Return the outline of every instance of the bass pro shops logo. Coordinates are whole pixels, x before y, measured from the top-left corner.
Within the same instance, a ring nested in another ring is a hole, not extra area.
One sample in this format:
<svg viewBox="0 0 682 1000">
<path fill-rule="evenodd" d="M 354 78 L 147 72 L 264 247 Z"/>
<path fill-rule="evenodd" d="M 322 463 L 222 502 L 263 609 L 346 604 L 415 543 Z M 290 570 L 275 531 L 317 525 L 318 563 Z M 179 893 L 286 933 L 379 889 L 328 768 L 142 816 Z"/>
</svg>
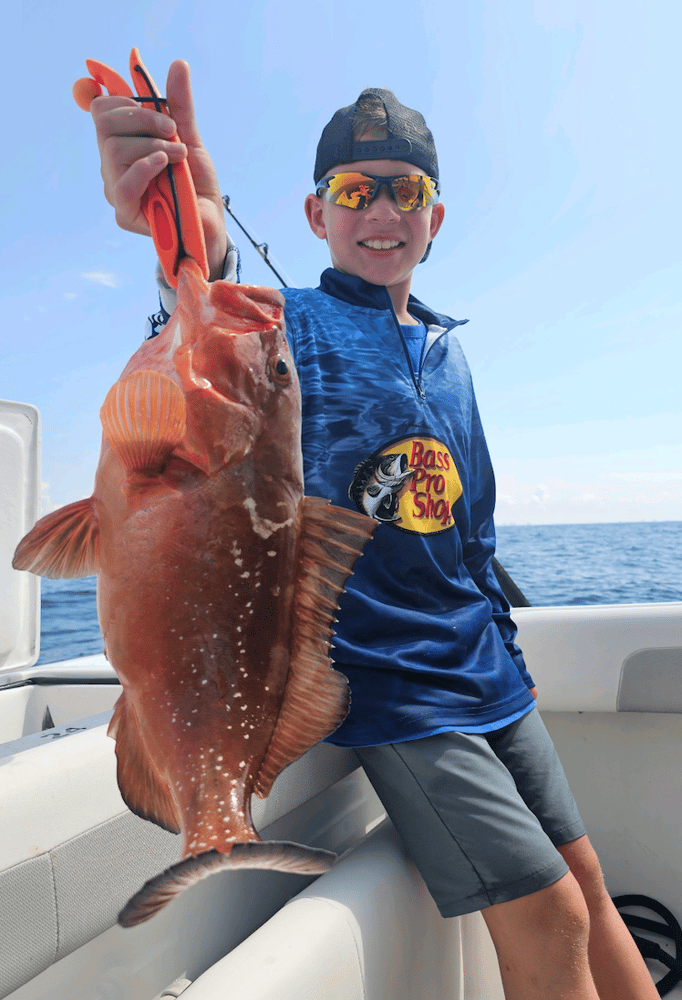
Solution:
<svg viewBox="0 0 682 1000">
<path fill-rule="evenodd" d="M 410 436 L 393 442 L 358 465 L 348 494 L 360 511 L 377 520 L 389 523 L 401 529 L 422 534 L 428 534 L 445 531 L 454 526 L 453 508 L 462 493 L 461 481 L 451 453 L 442 442 L 430 437 Z"/>
</svg>

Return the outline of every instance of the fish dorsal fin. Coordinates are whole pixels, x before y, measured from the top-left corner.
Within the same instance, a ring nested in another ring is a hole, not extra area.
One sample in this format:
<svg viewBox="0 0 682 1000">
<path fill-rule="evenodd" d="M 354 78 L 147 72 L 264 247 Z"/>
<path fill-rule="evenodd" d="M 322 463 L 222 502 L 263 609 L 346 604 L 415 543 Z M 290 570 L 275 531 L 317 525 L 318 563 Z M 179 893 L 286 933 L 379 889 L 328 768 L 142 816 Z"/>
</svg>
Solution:
<svg viewBox="0 0 682 1000">
<path fill-rule="evenodd" d="M 118 785 L 123 799 L 131 811 L 142 818 L 153 822 L 172 833 L 179 833 L 181 829 L 180 816 L 169 785 L 156 769 L 146 749 L 135 712 L 130 706 L 124 692 L 117 701 L 107 734 L 116 740 L 117 772 Z"/>
<path fill-rule="evenodd" d="M 93 497 L 67 505 L 41 518 L 17 546 L 12 564 L 15 569 L 29 571 L 37 575 L 50 578 L 77 578 L 98 573 L 99 539 L 99 526 Z"/>
<path fill-rule="evenodd" d="M 254 789 L 261 798 L 267 796 L 275 779 L 282 769 L 336 729 L 346 716 L 349 702 L 347 678 L 332 668 L 329 653 L 339 596 L 356 560 L 378 523 L 364 515 L 333 506 L 321 499 L 305 497 L 301 531 L 290 665 L 285 694 L 271 742 L 260 769 Z"/>
<path fill-rule="evenodd" d="M 124 467 L 127 471 L 154 472 L 160 468 L 185 435 L 186 411 L 183 393 L 176 383 L 163 374 L 148 370 L 139 370 L 116 382 L 109 391 L 100 412 L 104 435 L 111 444 Z"/>
</svg>

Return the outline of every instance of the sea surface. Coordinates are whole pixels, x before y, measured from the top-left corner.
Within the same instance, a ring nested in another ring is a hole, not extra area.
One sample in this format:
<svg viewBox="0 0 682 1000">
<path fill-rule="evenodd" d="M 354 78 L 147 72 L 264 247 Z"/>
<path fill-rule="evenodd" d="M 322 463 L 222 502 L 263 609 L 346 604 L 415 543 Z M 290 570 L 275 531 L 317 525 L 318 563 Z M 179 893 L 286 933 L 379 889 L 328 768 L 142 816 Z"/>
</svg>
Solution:
<svg viewBox="0 0 682 1000">
<path fill-rule="evenodd" d="M 682 601 L 682 521 L 668 522 L 519 526 L 499 526 L 497 557 L 531 604 L 536 606 L 606 604 Z M 97 620 L 94 576 L 77 580 L 42 580 L 42 606 L 41 651 L 38 663 L 53 662 L 102 652 L 102 642 Z"/>
</svg>

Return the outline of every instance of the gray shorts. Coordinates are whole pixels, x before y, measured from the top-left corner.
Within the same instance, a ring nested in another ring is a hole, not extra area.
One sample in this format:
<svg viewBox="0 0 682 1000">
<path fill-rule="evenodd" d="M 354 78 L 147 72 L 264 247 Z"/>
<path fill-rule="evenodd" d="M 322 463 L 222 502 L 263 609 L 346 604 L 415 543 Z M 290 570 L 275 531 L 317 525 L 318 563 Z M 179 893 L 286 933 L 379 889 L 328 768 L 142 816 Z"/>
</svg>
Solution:
<svg viewBox="0 0 682 1000">
<path fill-rule="evenodd" d="M 530 713 L 503 729 L 483 734 L 448 732 L 410 741 L 355 749 L 358 757 L 444 918 L 453 917 L 524 896 L 553 884 L 569 870 L 556 848 L 583 835 L 585 830 L 557 754 L 536 708 Z"/>
</svg>

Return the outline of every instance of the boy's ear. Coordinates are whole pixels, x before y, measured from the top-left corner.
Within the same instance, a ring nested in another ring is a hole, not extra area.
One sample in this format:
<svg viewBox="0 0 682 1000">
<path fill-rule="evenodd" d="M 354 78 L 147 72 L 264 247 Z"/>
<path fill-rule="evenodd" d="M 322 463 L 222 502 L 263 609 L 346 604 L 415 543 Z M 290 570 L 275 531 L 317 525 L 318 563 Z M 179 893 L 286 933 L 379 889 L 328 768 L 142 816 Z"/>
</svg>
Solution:
<svg viewBox="0 0 682 1000">
<path fill-rule="evenodd" d="M 445 211 L 443 204 L 438 202 L 432 206 L 432 210 L 430 226 L 430 238 L 432 241 L 440 228 L 443 222 Z"/>
<path fill-rule="evenodd" d="M 322 200 L 314 194 L 309 194 L 305 200 L 305 212 L 310 228 L 317 237 L 324 240 L 327 236 L 322 205 Z"/>
</svg>

